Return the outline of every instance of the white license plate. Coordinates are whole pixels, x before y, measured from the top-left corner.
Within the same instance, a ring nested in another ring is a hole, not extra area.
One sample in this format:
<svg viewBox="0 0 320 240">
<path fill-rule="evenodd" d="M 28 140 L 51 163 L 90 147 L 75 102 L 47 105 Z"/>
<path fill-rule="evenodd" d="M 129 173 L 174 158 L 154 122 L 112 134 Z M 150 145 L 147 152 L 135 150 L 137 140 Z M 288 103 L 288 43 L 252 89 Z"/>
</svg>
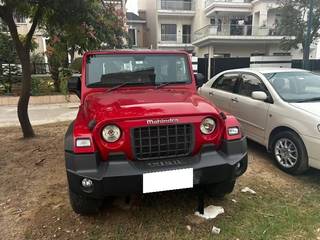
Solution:
<svg viewBox="0 0 320 240">
<path fill-rule="evenodd" d="M 167 171 L 148 173 L 143 174 L 143 193 L 159 192 L 180 189 L 193 188 L 193 169 L 191 168 L 187 168 L 189 169 L 184 169 Z"/>
</svg>

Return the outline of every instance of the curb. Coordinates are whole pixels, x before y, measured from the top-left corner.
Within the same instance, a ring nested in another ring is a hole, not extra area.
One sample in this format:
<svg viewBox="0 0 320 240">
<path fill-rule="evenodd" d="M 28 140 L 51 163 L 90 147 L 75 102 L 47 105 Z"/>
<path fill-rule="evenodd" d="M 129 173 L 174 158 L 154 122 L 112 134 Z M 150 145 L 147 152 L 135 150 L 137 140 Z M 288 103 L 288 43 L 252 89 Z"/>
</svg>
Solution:
<svg viewBox="0 0 320 240">
<path fill-rule="evenodd" d="M 30 97 L 29 104 L 33 105 L 44 104 L 48 104 L 67 103 L 79 103 L 79 98 L 75 95 L 66 96 L 64 95 L 47 95 L 45 96 L 32 96 Z M 0 96 L 0 106 L 4 106 L 17 105 L 18 103 L 19 97 L 17 96 Z"/>
</svg>

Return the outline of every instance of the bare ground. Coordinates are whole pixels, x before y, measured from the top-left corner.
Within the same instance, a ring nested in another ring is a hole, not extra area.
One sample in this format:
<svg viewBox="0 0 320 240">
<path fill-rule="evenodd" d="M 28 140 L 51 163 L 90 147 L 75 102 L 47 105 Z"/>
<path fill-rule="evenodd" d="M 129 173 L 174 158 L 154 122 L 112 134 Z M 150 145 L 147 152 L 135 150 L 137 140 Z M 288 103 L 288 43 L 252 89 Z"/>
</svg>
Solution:
<svg viewBox="0 0 320 240">
<path fill-rule="evenodd" d="M 20 128 L 0 128 L 0 239 L 141 239 L 203 239 L 212 238 L 209 231 L 214 223 L 223 229 L 218 239 L 320 239 L 320 184 L 320 171 L 312 170 L 302 176 L 290 176 L 277 169 L 263 147 L 253 143 L 249 143 L 249 168 L 246 174 L 239 179 L 234 193 L 222 200 L 206 199 L 206 204 L 214 204 L 224 206 L 226 214 L 214 221 L 209 221 L 199 224 L 189 221 L 196 206 L 196 196 L 189 190 L 183 191 L 152 194 L 138 197 L 134 205 L 128 209 L 121 199 L 115 199 L 114 203 L 106 202 L 106 206 L 97 217 L 82 217 L 72 212 L 68 200 L 66 177 L 64 165 L 63 137 L 69 123 L 59 123 L 34 127 L 38 135 L 35 139 L 22 140 Z M 248 186 L 257 191 L 257 195 L 249 195 L 239 192 L 243 186 Z M 187 225 L 191 225 L 191 232 L 186 229 Z"/>
</svg>

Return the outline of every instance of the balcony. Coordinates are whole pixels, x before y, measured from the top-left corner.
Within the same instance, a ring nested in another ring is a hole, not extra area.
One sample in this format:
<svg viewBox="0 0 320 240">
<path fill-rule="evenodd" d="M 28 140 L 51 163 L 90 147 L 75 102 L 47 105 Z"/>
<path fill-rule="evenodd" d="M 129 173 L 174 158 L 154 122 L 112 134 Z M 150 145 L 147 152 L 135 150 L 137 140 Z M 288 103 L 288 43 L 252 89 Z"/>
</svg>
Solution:
<svg viewBox="0 0 320 240">
<path fill-rule="evenodd" d="M 227 13 L 225 14 L 229 15 L 227 14 L 238 13 L 248 13 L 252 11 L 252 3 L 251 5 L 252 0 L 206 0 L 205 5 L 205 12 L 207 17 L 211 17 L 215 15 L 218 11 L 221 14 Z"/>
<path fill-rule="evenodd" d="M 206 0 L 205 4 L 205 8 L 206 8 L 212 4 L 217 3 L 225 3 L 231 5 L 231 4 L 235 4 L 250 3 L 253 1 L 251 0 Z"/>
<path fill-rule="evenodd" d="M 250 25 L 228 24 L 224 24 L 220 25 L 208 25 L 201 29 L 197 30 L 194 34 L 193 44 L 197 46 L 202 46 L 206 45 L 210 43 L 239 43 L 243 42 L 250 43 L 278 43 L 284 38 L 294 39 L 294 37 L 289 37 L 280 35 L 275 28 L 263 27 L 258 27 Z"/>
<path fill-rule="evenodd" d="M 160 36 L 161 38 L 159 42 L 158 43 L 158 47 L 163 48 L 193 48 L 192 42 L 192 38 L 191 34 L 161 34 Z"/>
<path fill-rule="evenodd" d="M 194 7 L 194 0 L 157 0 L 157 5 L 158 15 L 159 15 L 169 16 L 167 15 L 173 16 L 179 15 L 186 16 L 194 16 L 195 12 Z"/>
</svg>

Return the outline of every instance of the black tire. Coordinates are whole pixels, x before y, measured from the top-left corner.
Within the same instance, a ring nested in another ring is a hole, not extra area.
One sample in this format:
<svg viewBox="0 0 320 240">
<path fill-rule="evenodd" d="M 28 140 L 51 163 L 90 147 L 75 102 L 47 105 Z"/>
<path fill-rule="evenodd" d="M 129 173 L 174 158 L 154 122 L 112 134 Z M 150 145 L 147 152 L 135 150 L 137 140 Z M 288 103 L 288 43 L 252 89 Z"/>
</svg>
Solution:
<svg viewBox="0 0 320 240">
<path fill-rule="evenodd" d="M 308 156 L 306 148 L 302 140 L 299 135 L 292 131 L 283 131 L 276 134 L 276 135 L 272 137 L 271 146 L 271 151 L 273 155 L 274 160 L 279 168 L 285 172 L 290 174 L 297 175 L 301 174 L 308 170 L 309 167 L 308 162 Z M 281 139 L 289 139 L 295 146 L 297 150 L 299 156 L 295 156 L 297 159 L 291 167 L 289 166 L 284 166 L 285 163 L 279 163 L 284 161 L 279 160 L 280 156 L 276 154 L 276 146 L 279 141 L 281 141 Z"/>
<path fill-rule="evenodd" d="M 70 203 L 74 212 L 81 215 L 90 215 L 97 214 L 101 208 L 103 203 L 103 200 L 101 199 L 97 199 L 86 197 L 82 195 L 80 195 L 69 190 L 69 195 Z"/>
<path fill-rule="evenodd" d="M 211 184 L 206 185 L 206 193 L 211 197 L 219 198 L 223 198 L 225 195 L 230 193 L 233 191 L 235 184 L 236 181 L 234 180 L 230 180 L 232 181 L 227 181 L 219 183 Z"/>
</svg>

